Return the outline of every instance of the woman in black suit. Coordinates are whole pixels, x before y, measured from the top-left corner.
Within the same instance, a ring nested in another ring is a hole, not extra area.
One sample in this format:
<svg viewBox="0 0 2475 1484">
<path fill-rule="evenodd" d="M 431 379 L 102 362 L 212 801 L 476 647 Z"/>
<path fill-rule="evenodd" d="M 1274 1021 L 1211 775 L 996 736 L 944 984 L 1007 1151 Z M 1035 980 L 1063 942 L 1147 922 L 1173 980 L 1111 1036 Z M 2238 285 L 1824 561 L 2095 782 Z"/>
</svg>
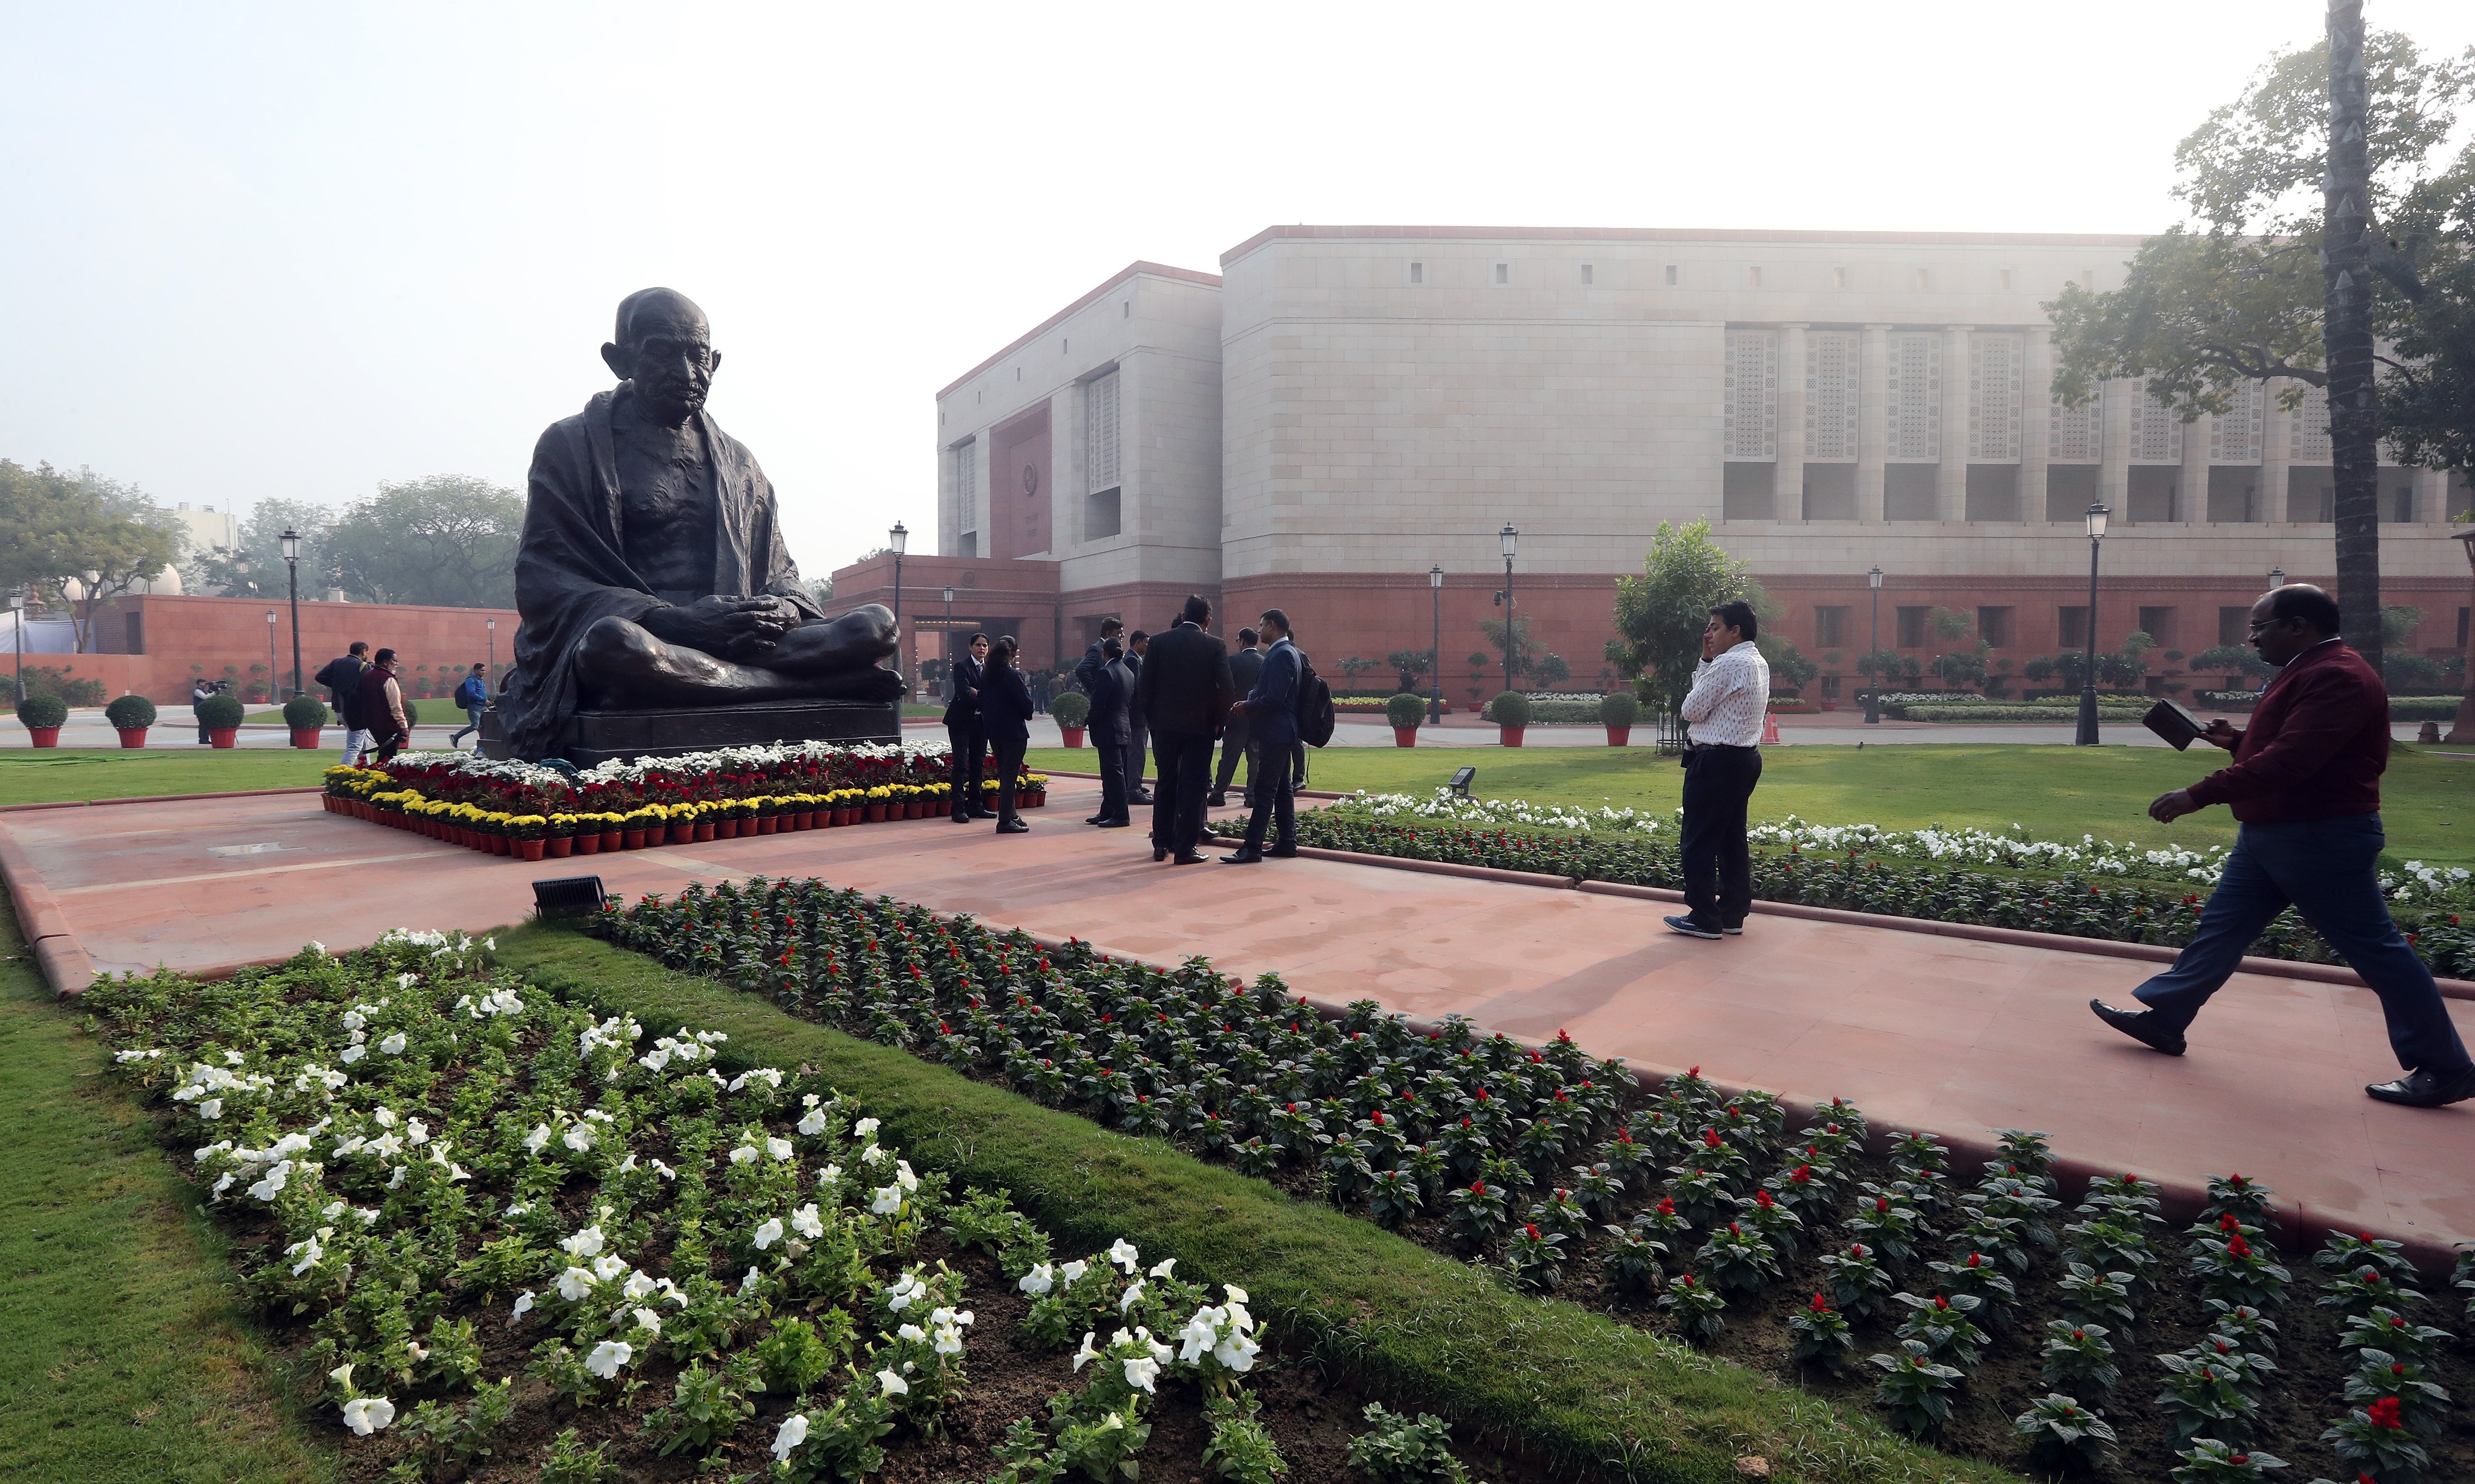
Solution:
<svg viewBox="0 0 2475 1484">
<path fill-rule="evenodd" d="M 1012 636 L 999 638 L 991 647 L 980 678 L 978 704 L 981 732 L 994 755 L 999 785 L 996 834 L 1028 833 L 1029 825 L 1017 816 L 1016 793 L 1028 741 L 1028 722 L 1035 711 L 1033 699 L 1016 663 L 1019 645 Z"/>
</svg>

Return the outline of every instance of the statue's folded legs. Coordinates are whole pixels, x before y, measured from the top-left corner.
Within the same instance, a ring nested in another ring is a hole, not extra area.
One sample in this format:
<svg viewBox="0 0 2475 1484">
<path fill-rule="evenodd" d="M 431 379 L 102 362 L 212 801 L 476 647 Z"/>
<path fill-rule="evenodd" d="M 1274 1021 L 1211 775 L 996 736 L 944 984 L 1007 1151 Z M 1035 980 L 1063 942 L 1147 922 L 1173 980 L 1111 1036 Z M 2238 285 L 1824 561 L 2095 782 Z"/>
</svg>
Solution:
<svg viewBox="0 0 2475 1484">
<path fill-rule="evenodd" d="M 885 606 L 870 604 L 835 619 L 800 624 L 746 661 L 734 661 L 661 638 L 634 621 L 611 616 L 590 625 L 574 653 L 576 672 L 586 705 L 604 709 L 694 706 L 789 699 L 837 699 L 881 703 L 901 697 L 906 688 L 901 675 L 878 666 L 895 650 L 894 620 Z"/>
</svg>

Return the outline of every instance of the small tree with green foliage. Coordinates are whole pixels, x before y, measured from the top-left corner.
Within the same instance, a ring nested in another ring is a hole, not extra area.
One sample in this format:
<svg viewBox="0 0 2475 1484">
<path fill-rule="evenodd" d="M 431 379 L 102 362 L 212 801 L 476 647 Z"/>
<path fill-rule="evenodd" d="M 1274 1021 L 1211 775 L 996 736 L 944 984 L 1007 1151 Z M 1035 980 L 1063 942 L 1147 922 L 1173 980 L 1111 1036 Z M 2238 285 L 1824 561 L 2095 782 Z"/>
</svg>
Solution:
<svg viewBox="0 0 2475 1484">
<path fill-rule="evenodd" d="M 1618 637 L 1608 642 L 1605 655 L 1620 673 L 1636 677 L 1642 699 L 1672 713 L 1681 705 L 1701 656 L 1701 637 L 1712 608 L 1747 594 L 1749 563 L 1727 553 L 1711 539 L 1707 519 L 1680 525 L 1660 522 L 1644 559 L 1642 573 L 1620 578 L 1613 617 Z"/>
</svg>

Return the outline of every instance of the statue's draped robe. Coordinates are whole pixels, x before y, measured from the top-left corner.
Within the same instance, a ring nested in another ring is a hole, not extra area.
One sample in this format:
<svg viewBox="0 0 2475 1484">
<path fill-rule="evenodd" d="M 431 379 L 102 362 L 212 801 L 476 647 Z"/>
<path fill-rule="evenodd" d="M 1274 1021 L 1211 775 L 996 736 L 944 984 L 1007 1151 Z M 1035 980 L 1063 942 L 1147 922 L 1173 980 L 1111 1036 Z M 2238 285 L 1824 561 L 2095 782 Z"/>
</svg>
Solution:
<svg viewBox="0 0 2475 1484">
<path fill-rule="evenodd" d="M 526 522 L 515 567 L 515 596 L 522 622 L 514 643 L 516 672 L 498 704 L 513 757 L 535 762 L 556 751 L 561 725 L 579 707 L 574 651 L 592 624 L 608 616 L 635 620 L 664 603 L 626 560 L 612 426 L 613 392 L 591 398 L 581 414 L 551 425 L 538 442 L 529 472 Z M 773 489 L 747 448 L 721 431 L 709 414 L 698 411 L 718 514 L 710 592 L 723 596 L 774 596 L 789 600 L 807 622 L 825 617 L 796 573 L 780 535 Z"/>
</svg>

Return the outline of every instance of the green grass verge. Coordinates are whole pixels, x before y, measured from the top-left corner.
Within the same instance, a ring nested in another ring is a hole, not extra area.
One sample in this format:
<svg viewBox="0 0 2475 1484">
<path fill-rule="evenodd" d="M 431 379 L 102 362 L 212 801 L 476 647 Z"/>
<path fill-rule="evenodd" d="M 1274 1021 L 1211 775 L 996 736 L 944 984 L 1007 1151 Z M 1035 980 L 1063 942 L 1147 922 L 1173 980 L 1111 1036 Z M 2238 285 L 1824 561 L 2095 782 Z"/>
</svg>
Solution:
<svg viewBox="0 0 2475 1484">
<path fill-rule="evenodd" d="M 273 1397 L 264 1350 L 231 1301 L 221 1235 L 196 1212 L 192 1195 L 154 1139 L 154 1127 L 106 1078 L 103 1052 L 56 1003 L 24 951 L 13 912 L 0 899 L 0 1478 L 65 1484 L 303 1484 L 335 1477 L 331 1459 Z"/>
<path fill-rule="evenodd" d="M 1286 1198 L 1267 1184 L 963 1077 L 910 1055 L 789 1016 L 772 1005 L 575 933 L 534 926 L 497 935 L 499 959 L 545 986 L 612 1012 L 632 1012 L 655 1034 L 682 1026 L 726 1031 L 731 1063 L 813 1067 L 884 1121 L 894 1140 L 963 1185 L 1001 1186 L 1068 1252 L 1128 1237 L 1146 1253 L 1177 1256 L 1185 1273 L 1246 1287 L 1259 1312 L 1293 1324 L 1337 1364 L 1408 1403 L 1448 1413 L 1492 1441 L 1532 1448 L 1584 1476 L 1717 1484 L 1740 1479 L 1738 1456 L 1766 1456 L 1776 1475 L 1814 1481 L 2013 1480 L 1990 1464 L 1946 1457 L 1899 1439 L 1868 1419 L 1574 1304 L 1515 1295 L 1477 1271 L 1342 1213 Z"/>
<path fill-rule="evenodd" d="M 2224 808 L 2209 809 L 2163 827 L 2145 816 L 2146 805 L 2159 794 L 2190 784 L 2227 760 L 2222 751 L 2118 746 L 2080 748 L 2005 744 L 1899 744 L 1865 748 L 1835 744 L 1766 748 L 1750 815 L 1757 822 L 1790 815 L 1824 824 L 1875 823 L 1889 829 L 1972 825 L 1998 831 L 2020 822 L 2037 839 L 2076 839 L 2081 836 L 2197 849 L 2233 843 L 2238 826 Z M 1311 756 L 1312 788 L 1428 793 L 1466 763 L 1479 767 L 1473 791 L 1483 797 L 1523 797 L 1544 802 L 1670 811 L 1680 803 L 1681 769 L 1674 762 L 1640 749 L 1568 748 L 1507 750 L 1327 748 Z M 2475 763 L 2399 746 L 2382 782 L 2389 860 L 2475 866 Z M 1033 768 L 1093 771 L 1097 761 L 1090 750 L 1035 749 L 1027 758 Z"/>
<path fill-rule="evenodd" d="M 335 747 L 314 750 L 238 748 L 222 750 L 9 749 L 0 752 L 0 803 L 12 804 L 319 786 L 325 769 L 339 758 L 341 738 Z"/>
</svg>

